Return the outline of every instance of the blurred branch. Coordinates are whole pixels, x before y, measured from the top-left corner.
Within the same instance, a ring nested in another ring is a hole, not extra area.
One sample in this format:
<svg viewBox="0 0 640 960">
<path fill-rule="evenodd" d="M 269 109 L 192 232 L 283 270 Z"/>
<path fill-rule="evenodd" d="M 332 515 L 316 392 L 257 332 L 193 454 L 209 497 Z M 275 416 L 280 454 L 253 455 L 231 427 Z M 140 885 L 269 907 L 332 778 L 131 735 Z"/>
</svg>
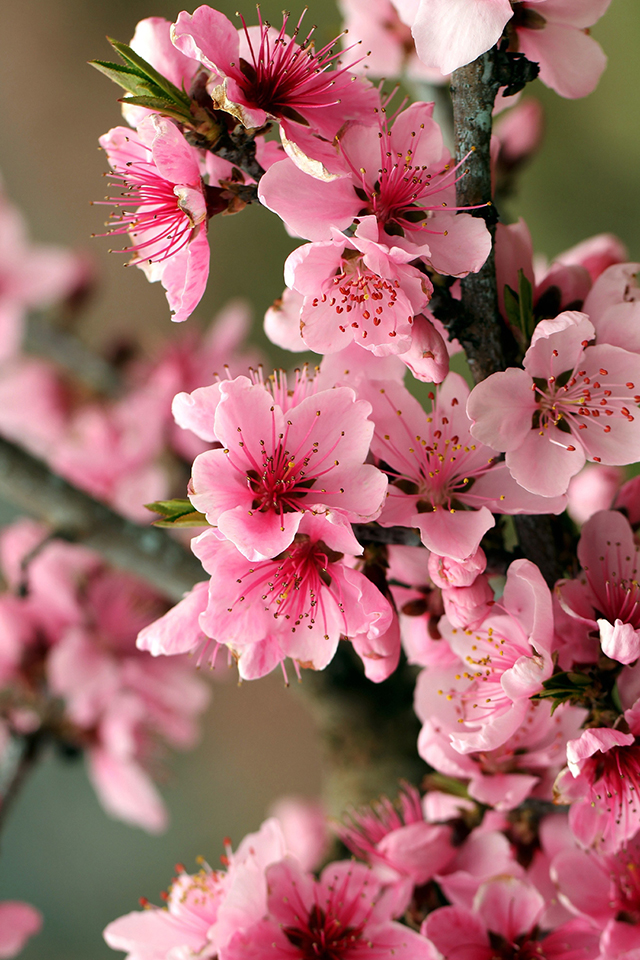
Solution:
<svg viewBox="0 0 640 960">
<path fill-rule="evenodd" d="M 31 315 L 27 328 L 27 334 L 23 349 L 52 360 L 71 373 L 92 389 L 105 394 L 113 394 L 120 385 L 120 379 L 113 366 L 86 346 L 82 342 L 75 334 L 67 331 L 41 317 Z"/>
<path fill-rule="evenodd" d="M 61 537 L 80 542 L 99 553 L 109 562 L 144 579 L 169 598 L 177 602 L 197 582 L 206 578 L 199 561 L 164 530 L 134 524 L 55 474 L 42 462 L 7 440 L 0 439 L 0 497 L 49 525 Z"/>
<path fill-rule="evenodd" d="M 34 732 L 20 737 L 12 736 L 9 748 L 4 751 L 0 768 L 0 831 L 4 826 L 7 815 L 29 774 L 33 769 L 39 759 L 48 737 L 48 733 L 45 729 L 41 728 Z"/>
</svg>

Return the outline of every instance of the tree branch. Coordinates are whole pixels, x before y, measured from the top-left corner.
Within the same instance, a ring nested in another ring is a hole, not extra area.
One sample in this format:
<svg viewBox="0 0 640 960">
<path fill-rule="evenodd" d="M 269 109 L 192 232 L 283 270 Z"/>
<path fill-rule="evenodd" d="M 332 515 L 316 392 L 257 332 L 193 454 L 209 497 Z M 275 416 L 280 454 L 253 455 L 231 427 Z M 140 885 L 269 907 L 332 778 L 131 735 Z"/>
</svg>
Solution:
<svg viewBox="0 0 640 960">
<path fill-rule="evenodd" d="M 47 730 L 39 729 L 33 733 L 20 737 L 13 737 L 9 747 L 2 756 L 2 765 L 0 769 L 0 831 L 3 829 L 7 815 L 28 776 L 35 766 L 40 756 L 48 738 Z"/>
<path fill-rule="evenodd" d="M 55 474 L 43 463 L 9 441 L 0 438 L 0 497 L 46 523 L 59 535 L 95 550 L 111 563 L 143 578 L 170 599 L 177 601 L 197 582 L 206 578 L 199 561 L 164 530 L 134 524 Z"/>
</svg>

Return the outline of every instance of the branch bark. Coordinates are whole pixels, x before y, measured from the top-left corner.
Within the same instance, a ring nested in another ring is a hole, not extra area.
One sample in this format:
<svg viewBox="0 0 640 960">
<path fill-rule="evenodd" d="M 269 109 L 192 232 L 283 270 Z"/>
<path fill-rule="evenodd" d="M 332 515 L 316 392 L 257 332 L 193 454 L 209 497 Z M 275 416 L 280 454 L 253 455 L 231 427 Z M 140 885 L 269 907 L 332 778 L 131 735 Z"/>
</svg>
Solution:
<svg viewBox="0 0 640 960">
<path fill-rule="evenodd" d="M 109 562 L 146 580 L 169 598 L 177 602 L 197 582 L 206 578 L 199 561 L 164 530 L 134 524 L 55 474 L 42 462 L 7 440 L 0 439 L 0 497 L 49 525 L 58 535 L 83 544 L 97 551 Z"/>
</svg>

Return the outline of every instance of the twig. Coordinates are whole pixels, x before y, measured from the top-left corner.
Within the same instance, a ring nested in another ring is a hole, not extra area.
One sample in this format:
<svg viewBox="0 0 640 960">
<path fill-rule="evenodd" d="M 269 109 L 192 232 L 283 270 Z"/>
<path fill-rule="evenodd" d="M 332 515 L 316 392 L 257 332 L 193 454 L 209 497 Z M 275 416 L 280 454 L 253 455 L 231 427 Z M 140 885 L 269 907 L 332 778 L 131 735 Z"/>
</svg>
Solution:
<svg viewBox="0 0 640 960">
<path fill-rule="evenodd" d="M 48 737 L 47 731 L 41 728 L 33 733 L 20 737 L 13 737 L 8 748 L 2 756 L 2 765 L 0 769 L 0 831 L 3 829 L 7 815 L 29 774 L 33 769 L 42 751 Z"/>
<path fill-rule="evenodd" d="M 206 578 L 199 561 L 164 530 L 134 524 L 55 474 L 42 462 L 9 441 L 0 438 L 0 497 L 45 522 L 58 534 L 97 551 L 111 563 L 143 578 L 172 600 L 177 601 L 197 582 Z"/>
</svg>

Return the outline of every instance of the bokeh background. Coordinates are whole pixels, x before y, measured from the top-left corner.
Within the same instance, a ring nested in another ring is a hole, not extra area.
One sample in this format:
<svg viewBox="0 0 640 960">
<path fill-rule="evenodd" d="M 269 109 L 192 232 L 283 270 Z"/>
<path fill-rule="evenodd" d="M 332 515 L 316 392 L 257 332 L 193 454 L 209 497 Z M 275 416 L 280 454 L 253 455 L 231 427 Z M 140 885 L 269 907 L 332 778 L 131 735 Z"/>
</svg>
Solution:
<svg viewBox="0 0 640 960">
<path fill-rule="evenodd" d="M 24 960 L 94 960 L 116 956 L 102 942 L 101 931 L 108 921 L 136 907 L 140 895 L 157 903 L 177 860 L 191 868 L 199 854 L 216 863 L 227 834 L 237 844 L 246 832 L 257 828 L 271 802 L 281 794 L 317 795 L 321 782 L 321 761 L 313 725 L 300 693 L 275 676 L 251 684 L 217 683 L 198 750 L 173 759 L 164 792 L 173 820 L 168 833 L 157 839 L 107 819 L 87 782 L 82 762 L 69 763 L 50 755 L 28 782 L 0 841 L 0 899 L 26 898 L 45 914 L 45 929 L 24 951 Z M 87 238 L 102 229 L 102 210 L 89 204 L 104 194 L 105 157 L 97 150 L 97 137 L 120 121 L 116 87 L 85 64 L 91 58 L 110 59 L 106 35 L 129 41 L 138 19 L 153 15 L 174 19 L 182 7 L 173 0 L 2 0 L 0 7 L 0 167 L 6 191 L 26 215 L 34 239 L 91 250 L 99 284 L 78 332 L 93 349 L 102 349 L 119 336 L 138 335 L 148 350 L 173 333 L 162 289 L 148 285 L 139 271 L 122 269 L 123 257 L 107 254 L 108 240 Z M 609 66 L 596 92 L 582 101 L 564 101 L 537 83 L 530 90 L 547 108 L 546 137 L 542 150 L 522 176 L 520 190 L 505 213 L 526 218 L 537 250 L 549 257 L 601 230 L 615 232 L 628 246 L 631 259 L 640 260 L 640 10 L 637 0 L 613 0 L 609 11 L 592 31 L 609 56 Z M 251 207 L 238 216 L 211 221 L 211 277 L 197 317 L 206 323 L 230 297 L 241 295 L 255 304 L 256 340 L 264 345 L 259 318 L 282 289 L 282 262 L 294 243 L 268 211 Z M 319 40 L 330 40 L 341 28 L 338 14 L 331 0 L 310 0 L 307 20 L 318 24 Z M 279 24 L 281 7 L 273 0 L 261 3 L 263 16 Z M 218 5 L 231 18 L 237 8 L 235 0 Z M 254 12 L 249 6 L 242 10 L 251 23 Z"/>
</svg>

